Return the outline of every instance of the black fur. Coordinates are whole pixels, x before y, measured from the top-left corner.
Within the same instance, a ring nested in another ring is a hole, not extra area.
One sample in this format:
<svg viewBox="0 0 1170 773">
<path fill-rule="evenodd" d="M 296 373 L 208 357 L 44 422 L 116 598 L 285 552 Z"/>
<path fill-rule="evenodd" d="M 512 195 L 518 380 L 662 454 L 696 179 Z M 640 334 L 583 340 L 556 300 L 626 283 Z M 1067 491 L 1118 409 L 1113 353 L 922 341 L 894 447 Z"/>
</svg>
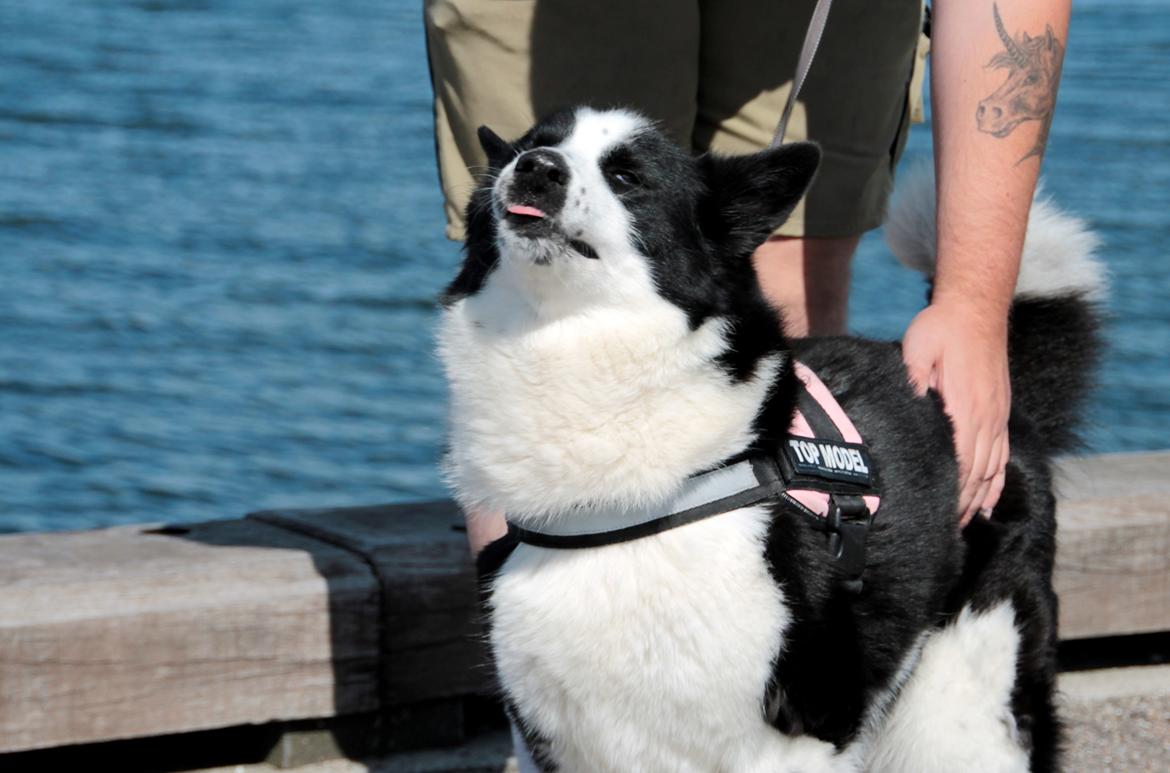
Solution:
<svg viewBox="0 0 1170 773">
<path fill-rule="evenodd" d="M 843 746 L 858 730 L 870 692 L 891 679 L 921 631 L 942 622 L 946 601 L 961 563 L 962 547 L 957 528 L 957 466 L 951 453 L 938 453 L 951 445 L 950 428 L 935 399 L 916 397 L 909 384 L 896 346 L 842 338 L 796 341 L 792 353 L 820 375 L 864 437 L 882 480 L 882 504 L 867 540 L 867 565 L 862 593 L 848 593 L 826 551 L 824 534 L 813 529 L 804 519 L 778 507 L 766 551 L 774 575 L 783 588 L 795 622 L 786 635 L 785 651 L 775 665 L 775 683 L 784 687 L 790 711 L 804 731 Z M 787 418 L 772 426 L 759 451 L 773 451 L 787 430 Z"/>
<path fill-rule="evenodd" d="M 1077 431 L 1084 410 L 1084 399 L 1093 386 L 1102 347 L 1098 332 L 1101 326 L 1100 313 L 1096 306 L 1081 295 L 1067 295 L 1056 298 L 1023 298 L 1015 302 L 1011 311 L 1009 334 L 1009 354 L 1014 366 L 1012 372 L 1012 397 L 1019 414 L 1028 418 L 1051 451 L 1068 451 L 1080 446 Z"/>
<path fill-rule="evenodd" d="M 1060 729 L 1054 708 L 1056 601 L 1051 582 L 1055 544 L 1054 500 L 1049 469 L 1052 456 L 1075 443 L 1075 430 L 1098 352 L 1096 311 L 1082 296 L 1019 301 L 1012 310 L 1010 349 L 1014 403 L 1010 427 L 1012 450 L 1005 489 L 990 521 L 978 520 L 960 534 L 957 511 L 958 477 L 950 425 L 937 394 L 917 396 L 909 384 L 898 345 L 842 337 L 786 341 L 777 315 L 759 290 L 749 255 L 787 216 L 811 180 L 820 155 L 815 146 L 801 144 L 738 158 L 690 157 L 657 132 L 647 131 L 601 162 L 608 179 L 634 219 L 660 294 L 685 311 L 693 327 L 715 314 L 728 319 L 730 344 L 718 363 L 733 381 L 752 378 L 762 357 L 785 350 L 812 368 L 826 382 L 865 440 L 882 479 L 883 502 L 869 535 L 864 587 L 859 594 L 847 592 L 826 549 L 826 536 L 803 518 L 777 506 L 765 551 L 773 575 L 793 616 L 763 701 L 774 724 L 785 732 L 804 732 L 843 746 L 856 736 L 872 695 L 888 684 L 921 633 L 946 624 L 967 605 L 978 611 L 1011 600 L 1022 636 L 1012 710 L 1037 772 L 1058 769 Z M 498 260 L 489 192 L 481 187 L 468 209 L 467 260 L 446 295 L 449 302 L 477 291 Z M 786 435 L 794 407 L 794 375 L 786 368 L 757 418 L 753 453 L 774 453 Z M 495 172 L 514 155 L 562 140 L 572 128 L 572 112 L 554 115 L 506 149 L 489 136 L 485 142 Z M 501 541 L 485 554 L 486 588 L 515 543 Z"/>
</svg>

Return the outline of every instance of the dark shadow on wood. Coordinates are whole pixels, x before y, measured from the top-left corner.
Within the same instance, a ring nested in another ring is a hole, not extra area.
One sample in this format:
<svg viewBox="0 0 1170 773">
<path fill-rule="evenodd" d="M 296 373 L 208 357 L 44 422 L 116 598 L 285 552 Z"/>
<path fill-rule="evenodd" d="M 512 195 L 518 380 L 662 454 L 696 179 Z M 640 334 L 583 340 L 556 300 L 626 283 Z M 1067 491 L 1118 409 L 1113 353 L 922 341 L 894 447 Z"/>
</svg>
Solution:
<svg viewBox="0 0 1170 773">
<path fill-rule="evenodd" d="M 1122 667 L 1162 665 L 1170 662 L 1170 631 L 1144 634 L 1060 641 L 1058 651 L 1059 667 L 1061 671 L 1079 671 Z"/>
<path fill-rule="evenodd" d="M 355 607 L 351 598 L 330 591 L 330 626 L 334 655 L 336 703 L 340 714 L 347 712 L 353 688 L 374 689 L 375 723 L 366 733 L 336 737 L 336 751 L 354 759 L 404 750 L 460 744 L 493 714 L 493 703 L 480 698 L 492 694 L 477 612 L 474 575 L 458 511 L 450 501 L 424 503 L 315 510 L 288 510 L 253 513 L 247 517 L 343 549 L 366 567 L 377 591 L 377 597 Z M 371 638 L 376 656 L 372 664 L 368 657 Z M 328 566 L 320 569 L 328 581 Z M 305 755 L 296 755 L 302 765 Z"/>
</svg>

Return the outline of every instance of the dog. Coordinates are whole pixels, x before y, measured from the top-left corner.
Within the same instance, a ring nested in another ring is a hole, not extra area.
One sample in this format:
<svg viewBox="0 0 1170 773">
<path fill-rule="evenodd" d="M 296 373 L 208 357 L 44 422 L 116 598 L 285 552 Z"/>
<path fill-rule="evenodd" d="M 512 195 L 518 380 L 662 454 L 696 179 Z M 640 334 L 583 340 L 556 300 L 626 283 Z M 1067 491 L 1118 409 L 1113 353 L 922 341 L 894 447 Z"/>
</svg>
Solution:
<svg viewBox="0 0 1170 773">
<path fill-rule="evenodd" d="M 444 296 L 438 339 L 450 393 L 450 433 L 444 473 L 465 510 L 505 512 L 512 529 L 481 554 L 482 586 L 491 652 L 506 708 L 538 768 L 548 771 L 1049 771 L 1059 765 L 1060 725 L 1054 708 L 1057 602 L 1051 583 L 1055 530 L 1051 458 L 1071 447 L 1096 358 L 1103 277 L 1090 231 L 1043 201 L 1035 203 L 1010 324 L 1012 407 L 1006 486 L 992 516 L 959 530 L 957 466 L 951 426 L 936 393 L 919 396 L 908 380 L 898 344 L 845 337 L 789 340 L 757 284 L 750 255 L 787 217 L 813 178 L 821 155 L 815 144 L 795 143 L 747 156 L 691 156 L 635 111 L 579 108 L 552 114 L 513 143 L 480 129 L 491 172 L 468 204 L 465 260 Z M 852 569 L 836 559 L 824 528 L 773 498 L 617 543 L 571 549 L 541 546 L 516 535 L 598 534 L 666 511 L 688 482 L 747 460 L 778 457 L 799 402 L 798 366 L 813 370 L 855 425 L 880 485 L 880 503 Z M 931 275 L 934 249 L 932 181 L 902 197 L 888 220 L 892 245 L 904 261 Z"/>
</svg>

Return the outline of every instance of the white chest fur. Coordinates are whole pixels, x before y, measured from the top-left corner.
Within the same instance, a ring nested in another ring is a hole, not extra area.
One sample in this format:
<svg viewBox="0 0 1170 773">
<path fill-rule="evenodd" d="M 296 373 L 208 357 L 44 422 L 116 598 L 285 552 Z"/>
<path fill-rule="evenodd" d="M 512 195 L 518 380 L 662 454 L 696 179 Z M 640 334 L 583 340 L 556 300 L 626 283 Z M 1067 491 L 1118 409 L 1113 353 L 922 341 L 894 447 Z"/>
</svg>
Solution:
<svg viewBox="0 0 1170 773">
<path fill-rule="evenodd" d="M 762 552 L 768 516 L 761 508 L 748 508 L 642 540 L 596 549 L 558 552 L 521 545 L 503 567 L 492 593 L 492 645 L 496 664 L 509 694 L 538 732 L 554 741 L 554 753 L 565 771 L 711 771 L 744 769 L 736 750 L 758 751 L 760 733 L 776 733 L 764 724 L 762 705 L 771 669 L 789 619 L 780 589 L 771 579 Z"/>
<path fill-rule="evenodd" d="M 713 361 L 726 347 L 722 320 L 714 319 L 691 331 L 681 310 L 657 297 L 624 307 L 594 308 L 543 321 L 511 288 L 500 288 L 507 278 L 494 279 L 479 296 L 462 301 L 446 312 L 440 332 L 440 347 L 450 386 L 451 432 L 447 471 L 457 496 L 465 506 L 505 510 L 513 519 L 538 518 L 586 503 L 645 505 L 666 499 L 687 476 L 742 449 L 750 442 L 753 421 L 780 365 L 778 357 L 764 363 L 755 379 L 735 385 Z"/>
</svg>

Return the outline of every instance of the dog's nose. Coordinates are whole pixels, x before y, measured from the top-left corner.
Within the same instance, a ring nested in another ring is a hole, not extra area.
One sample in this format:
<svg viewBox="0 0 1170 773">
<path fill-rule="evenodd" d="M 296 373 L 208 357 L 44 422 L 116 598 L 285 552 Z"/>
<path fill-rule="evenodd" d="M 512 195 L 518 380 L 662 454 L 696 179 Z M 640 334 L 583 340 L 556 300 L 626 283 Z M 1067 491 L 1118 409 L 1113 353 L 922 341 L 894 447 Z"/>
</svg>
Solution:
<svg viewBox="0 0 1170 773">
<path fill-rule="evenodd" d="M 518 160 L 515 169 L 515 178 L 518 183 L 522 183 L 533 192 L 540 192 L 564 187 L 568 183 L 569 173 L 566 163 L 560 155 L 552 151 L 541 149 L 536 149 L 523 154 Z"/>
<path fill-rule="evenodd" d="M 533 206 L 541 212 L 545 227 L 550 222 L 547 218 L 558 214 L 565 204 L 570 175 L 567 163 L 562 155 L 553 150 L 538 148 L 523 153 L 516 161 L 507 197 L 510 203 Z M 531 225 L 526 219 L 523 224 Z"/>
<path fill-rule="evenodd" d="M 525 180 L 525 184 L 535 188 L 555 186 L 563 187 L 569 183 L 569 170 L 559 153 L 543 150 L 525 152 L 516 163 L 516 180 Z"/>
</svg>

